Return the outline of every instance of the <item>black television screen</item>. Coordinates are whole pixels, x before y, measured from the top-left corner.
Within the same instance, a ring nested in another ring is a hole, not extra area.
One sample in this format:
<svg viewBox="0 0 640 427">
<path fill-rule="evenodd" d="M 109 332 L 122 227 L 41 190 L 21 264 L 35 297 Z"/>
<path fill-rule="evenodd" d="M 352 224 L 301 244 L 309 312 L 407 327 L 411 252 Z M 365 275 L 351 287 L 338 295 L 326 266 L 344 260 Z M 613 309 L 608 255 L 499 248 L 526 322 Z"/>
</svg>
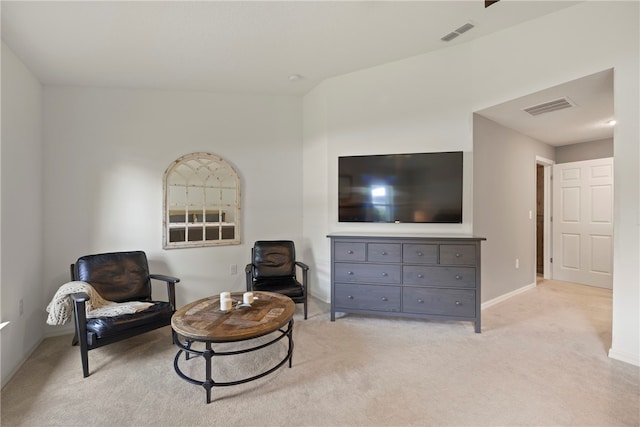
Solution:
<svg viewBox="0 0 640 427">
<path fill-rule="evenodd" d="M 338 167 L 339 173 L 338 193 L 339 199 L 339 222 L 422 223 L 462 223 L 463 173 L 463 152 L 438 152 L 427 153 L 351 156 L 339 157 Z"/>
</svg>

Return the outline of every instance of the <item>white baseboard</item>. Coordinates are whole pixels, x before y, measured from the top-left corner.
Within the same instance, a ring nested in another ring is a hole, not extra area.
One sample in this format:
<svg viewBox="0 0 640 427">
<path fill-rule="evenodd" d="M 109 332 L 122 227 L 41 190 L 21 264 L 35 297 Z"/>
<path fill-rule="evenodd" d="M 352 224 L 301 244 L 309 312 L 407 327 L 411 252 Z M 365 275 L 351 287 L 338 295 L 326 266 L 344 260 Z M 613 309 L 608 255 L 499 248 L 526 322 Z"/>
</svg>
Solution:
<svg viewBox="0 0 640 427">
<path fill-rule="evenodd" d="M 636 366 L 640 366 L 640 354 L 634 354 L 617 351 L 612 348 L 610 348 L 608 353 L 608 357 L 616 360 L 631 364 Z"/>
<path fill-rule="evenodd" d="M 523 287 L 502 295 L 491 300 L 485 302 L 481 304 L 481 309 L 483 310 L 487 308 L 509 299 L 517 295 L 536 287 L 536 281 L 530 284 Z"/>
</svg>

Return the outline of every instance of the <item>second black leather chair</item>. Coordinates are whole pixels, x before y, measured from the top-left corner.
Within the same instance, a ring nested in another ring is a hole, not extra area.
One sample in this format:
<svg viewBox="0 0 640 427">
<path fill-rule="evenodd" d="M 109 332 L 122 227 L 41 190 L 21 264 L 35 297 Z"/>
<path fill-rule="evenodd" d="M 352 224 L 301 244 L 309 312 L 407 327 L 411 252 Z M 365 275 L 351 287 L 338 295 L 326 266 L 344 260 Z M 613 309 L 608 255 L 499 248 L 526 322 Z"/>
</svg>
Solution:
<svg viewBox="0 0 640 427">
<path fill-rule="evenodd" d="M 307 319 L 308 272 L 309 268 L 305 263 L 296 260 L 294 241 L 284 240 L 264 241 L 255 241 L 252 251 L 252 262 L 245 267 L 247 291 L 264 291 L 280 293 L 289 297 L 296 303 L 304 303 L 304 318 Z M 300 270 L 302 282 L 298 281 L 297 274 Z"/>
</svg>

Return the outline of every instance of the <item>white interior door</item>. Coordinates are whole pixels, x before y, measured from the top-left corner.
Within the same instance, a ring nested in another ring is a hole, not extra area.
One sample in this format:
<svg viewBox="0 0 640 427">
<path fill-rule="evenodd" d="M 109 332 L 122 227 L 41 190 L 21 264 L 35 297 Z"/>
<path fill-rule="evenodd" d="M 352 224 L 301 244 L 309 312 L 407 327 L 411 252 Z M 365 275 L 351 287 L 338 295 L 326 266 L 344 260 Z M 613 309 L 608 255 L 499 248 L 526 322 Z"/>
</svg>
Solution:
<svg viewBox="0 0 640 427">
<path fill-rule="evenodd" d="M 613 157 L 572 163 L 556 164 L 553 171 L 553 279 L 561 280 L 612 289 L 613 261 Z"/>
</svg>

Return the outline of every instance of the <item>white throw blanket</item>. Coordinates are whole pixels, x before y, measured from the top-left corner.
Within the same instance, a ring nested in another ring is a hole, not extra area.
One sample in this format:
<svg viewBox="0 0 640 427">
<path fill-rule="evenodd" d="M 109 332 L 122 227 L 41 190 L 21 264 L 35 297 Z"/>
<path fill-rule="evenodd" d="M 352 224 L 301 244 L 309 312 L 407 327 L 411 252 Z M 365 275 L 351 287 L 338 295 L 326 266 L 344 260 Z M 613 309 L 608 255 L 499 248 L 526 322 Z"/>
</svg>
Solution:
<svg viewBox="0 0 640 427">
<path fill-rule="evenodd" d="M 49 304 L 46 309 L 48 313 L 47 324 L 52 325 L 62 325 L 68 322 L 73 316 L 73 303 L 70 294 L 83 292 L 88 294 L 89 299 L 86 303 L 86 318 L 107 317 L 133 313 L 144 310 L 153 305 L 153 303 L 136 301 L 120 303 L 105 300 L 99 294 L 89 283 L 81 281 L 73 281 L 64 284 L 60 287 Z"/>
</svg>

